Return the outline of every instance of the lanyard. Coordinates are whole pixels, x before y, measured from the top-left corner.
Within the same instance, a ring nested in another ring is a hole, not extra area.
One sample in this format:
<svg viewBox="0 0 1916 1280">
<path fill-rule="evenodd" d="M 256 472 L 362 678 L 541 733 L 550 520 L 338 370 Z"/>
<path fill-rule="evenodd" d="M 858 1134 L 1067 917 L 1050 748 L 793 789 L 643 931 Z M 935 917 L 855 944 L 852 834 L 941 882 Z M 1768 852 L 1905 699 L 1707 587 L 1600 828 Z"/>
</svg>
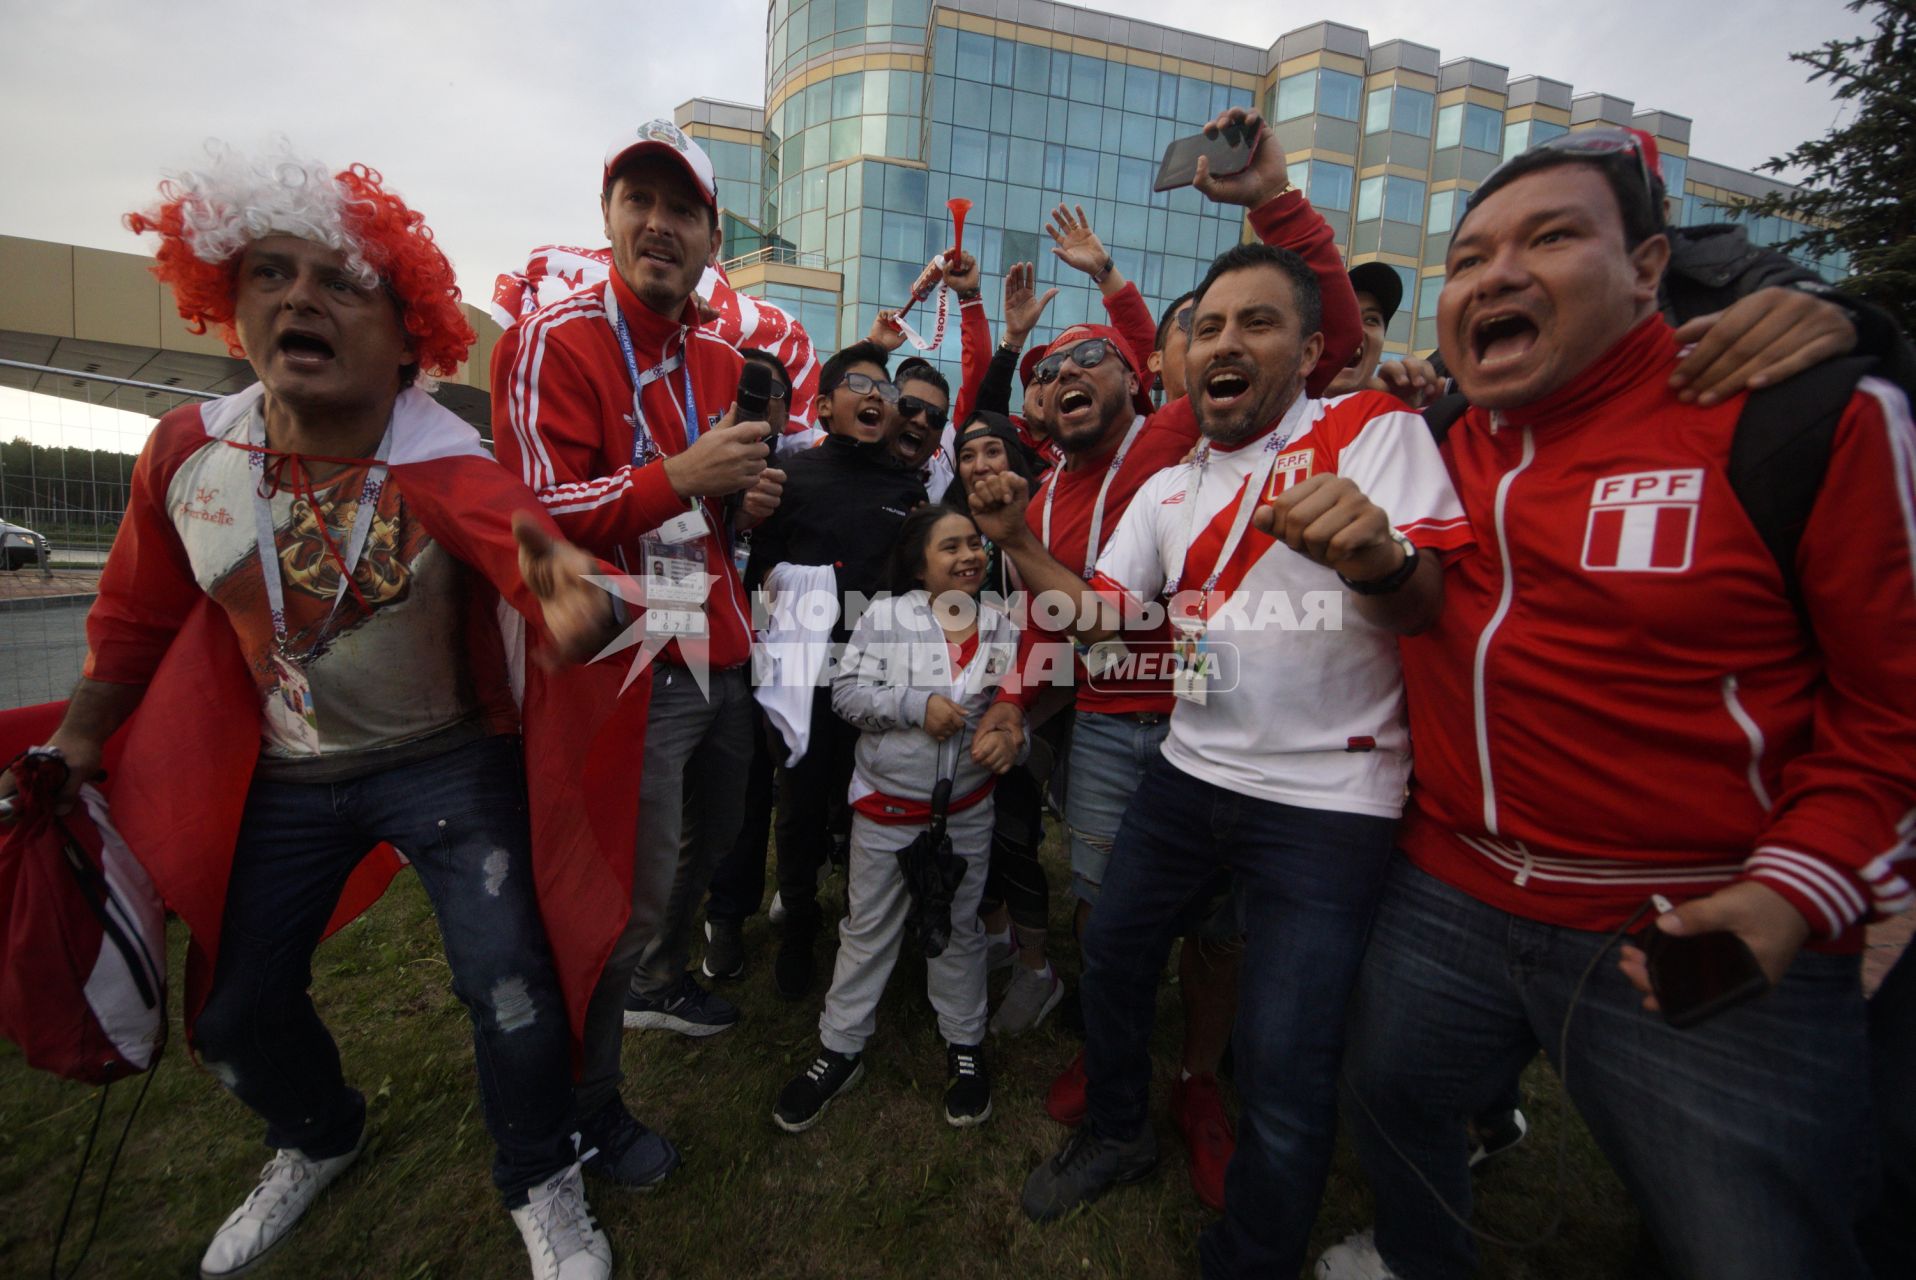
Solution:
<svg viewBox="0 0 1916 1280">
<path fill-rule="evenodd" d="M 1095 499 L 1087 539 L 1087 551 L 1082 575 L 1087 582 L 1092 578 L 1097 558 L 1101 549 L 1101 536 L 1108 493 L 1132 446 L 1142 433 L 1148 419 L 1140 414 L 1134 421 L 1108 466 Z M 1056 494 L 1064 472 L 1061 466 L 1053 474 L 1047 488 L 1041 519 L 1041 538 L 1047 550 L 1051 550 L 1051 530 L 1053 506 Z"/>
<path fill-rule="evenodd" d="M 1249 525 L 1260 495 L 1269 484 L 1279 458 L 1302 421 L 1302 414 L 1294 407 L 1288 426 L 1281 435 L 1274 435 L 1264 449 L 1270 454 L 1270 461 L 1261 479 L 1252 484 L 1254 473 L 1247 475 L 1245 491 L 1240 498 L 1226 540 L 1212 569 L 1202 587 L 1203 601 L 1199 607 L 1208 616 L 1209 598 L 1234 555 Z M 1194 476 L 1186 507 L 1184 542 L 1187 562 L 1193 544 L 1201 489 L 1212 451 L 1209 441 L 1200 446 L 1194 465 Z M 1175 596 L 1181 587 L 1186 564 L 1182 564 L 1166 590 L 1166 596 Z M 1305 400 L 1300 396 L 1295 406 L 1301 407 Z"/>
<path fill-rule="evenodd" d="M 253 489 L 256 545 L 276 643 L 281 655 L 286 654 L 288 636 L 281 565 L 279 560 L 269 498 L 262 492 L 265 479 L 265 446 L 263 417 L 256 412 L 249 427 L 250 442 L 257 447 L 249 453 L 249 466 L 255 471 Z M 391 433 L 390 425 L 375 453 L 374 463 L 368 470 L 361 489 L 345 555 L 340 559 L 341 577 L 325 622 L 330 623 L 350 585 L 356 565 L 363 551 L 384 484 Z M 312 516 L 324 535 L 325 521 L 315 499 Z"/>
<path fill-rule="evenodd" d="M 660 452 L 643 411 L 641 392 L 645 386 L 658 379 L 666 378 L 669 391 L 669 372 L 682 369 L 685 406 L 684 431 L 688 449 L 699 436 L 698 415 L 691 374 L 685 358 L 689 349 L 684 328 L 680 330 L 680 353 L 664 360 L 641 374 L 638 369 L 635 353 L 622 308 L 609 285 L 607 292 L 613 319 L 612 325 L 633 385 L 634 429 L 632 464 L 638 467 Z"/>
</svg>

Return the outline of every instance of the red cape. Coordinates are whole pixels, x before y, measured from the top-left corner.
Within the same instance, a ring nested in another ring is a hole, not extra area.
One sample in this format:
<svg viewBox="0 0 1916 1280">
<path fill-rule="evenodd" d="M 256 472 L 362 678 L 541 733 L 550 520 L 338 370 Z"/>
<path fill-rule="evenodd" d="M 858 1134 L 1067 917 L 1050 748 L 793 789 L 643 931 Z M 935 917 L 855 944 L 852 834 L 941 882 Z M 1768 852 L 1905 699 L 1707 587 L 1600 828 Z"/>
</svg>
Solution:
<svg viewBox="0 0 1916 1280">
<path fill-rule="evenodd" d="M 194 582 L 167 509 L 167 490 L 182 462 L 229 430 L 261 395 L 257 387 L 223 399 L 176 410 L 161 419 L 136 466 L 129 505 L 88 619 L 88 676 L 113 682 L 149 684 L 139 710 L 110 744 L 105 790 L 121 833 L 193 938 L 187 966 L 186 1018 L 189 1032 L 210 988 L 236 834 L 260 744 L 260 702 L 228 617 Z M 626 666 L 618 661 L 549 672 L 535 659 L 545 641 L 539 607 L 520 579 L 511 520 L 525 510 L 556 538 L 560 536 L 530 491 L 491 458 L 473 430 L 421 392 L 407 391 L 394 410 L 390 476 L 431 536 L 497 591 L 499 629 L 475 625 L 468 637 L 477 659 L 499 664 L 501 647 L 523 674 L 522 714 L 536 887 L 577 1049 L 587 1002 L 629 913 L 639 780 L 651 680 L 645 673 L 621 694 Z M 326 932 L 339 928 L 377 899 L 402 863 L 389 845 L 372 849 L 350 878 Z M 64 703 L 0 713 L 0 761 L 48 737 Z M 509 700 L 494 727 L 511 728 Z"/>
</svg>

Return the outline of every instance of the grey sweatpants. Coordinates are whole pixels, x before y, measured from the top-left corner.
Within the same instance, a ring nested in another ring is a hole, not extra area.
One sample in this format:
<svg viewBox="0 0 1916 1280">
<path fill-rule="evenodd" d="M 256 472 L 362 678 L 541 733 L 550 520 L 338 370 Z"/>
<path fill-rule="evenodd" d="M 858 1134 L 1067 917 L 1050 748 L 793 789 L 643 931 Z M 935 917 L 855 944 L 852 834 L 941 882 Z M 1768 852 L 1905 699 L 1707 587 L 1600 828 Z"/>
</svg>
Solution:
<svg viewBox="0 0 1916 1280">
<path fill-rule="evenodd" d="M 619 1086 L 624 1003 L 628 990 L 649 995 L 671 988 L 686 971 L 694 917 L 715 866 L 736 841 L 743 819 L 745 785 L 752 755 L 752 696 L 745 668 L 711 672 L 708 699 L 685 669 L 660 663 L 655 670 L 642 769 L 631 910 L 627 926 L 608 959 L 586 1012 L 578 1093 L 580 1116 L 591 1116 Z"/>
<path fill-rule="evenodd" d="M 861 1053 L 874 1030 L 876 1010 L 899 953 L 910 900 L 895 854 L 922 833 L 923 827 L 880 824 L 854 813 L 851 834 L 848 877 L 848 914 L 840 926 L 840 941 L 832 983 L 820 1021 L 820 1040 L 827 1049 L 844 1054 Z M 942 955 L 927 962 L 927 994 L 938 1016 L 940 1033 L 949 1044 L 975 1045 L 984 1040 L 987 1012 L 985 935 L 977 910 L 983 891 L 993 823 L 990 798 L 951 816 L 947 825 L 954 852 L 966 862 L 966 872 L 953 897 L 951 941 Z"/>
</svg>

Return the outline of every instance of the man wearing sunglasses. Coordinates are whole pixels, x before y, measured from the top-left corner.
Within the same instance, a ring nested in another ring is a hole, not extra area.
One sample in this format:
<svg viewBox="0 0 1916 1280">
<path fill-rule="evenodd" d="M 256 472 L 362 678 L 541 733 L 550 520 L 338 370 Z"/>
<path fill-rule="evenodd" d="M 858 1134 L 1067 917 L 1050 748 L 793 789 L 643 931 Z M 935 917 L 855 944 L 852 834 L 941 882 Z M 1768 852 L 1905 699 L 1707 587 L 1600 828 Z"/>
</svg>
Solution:
<svg viewBox="0 0 1916 1280">
<path fill-rule="evenodd" d="M 955 475 L 947 438 L 950 386 L 938 369 L 923 358 L 911 357 L 900 363 L 896 379 L 901 393 L 896 404 L 897 423 L 891 449 L 900 466 L 917 476 L 925 488 L 930 501 L 939 502 Z"/>
<path fill-rule="evenodd" d="M 900 526 L 912 509 L 927 500 L 917 472 L 902 467 L 892 451 L 901 389 L 886 376 L 886 351 L 867 340 L 836 353 L 822 368 L 815 417 L 827 434 L 817 447 L 789 454 L 780 507 L 753 532 L 746 582 L 757 590 L 778 565 L 830 566 L 840 604 L 874 595 L 883 585 L 887 558 Z M 808 995 L 815 979 L 815 945 L 822 921 L 816 897 L 819 870 L 849 836 L 850 816 L 846 801 L 857 732 L 832 712 L 830 699 L 813 694 L 808 751 L 797 764 L 778 768 L 776 823 L 779 897 L 786 914 L 774 968 L 774 985 L 781 995 L 797 1000 Z M 832 639 L 844 642 L 857 618 L 840 614 Z"/>
<path fill-rule="evenodd" d="M 1901 393 L 1845 363 L 1793 380 L 1790 432 L 1751 455 L 1742 425 L 1753 398 L 1691 399 L 1673 385 L 1680 339 L 1657 310 L 1669 250 L 1646 157 L 1632 139 L 1578 134 L 1510 160 L 1477 189 L 1451 241 L 1437 319 L 1443 357 L 1473 407 L 1451 426 L 1441 448 L 1480 545 L 1449 568 L 1437 625 L 1402 644 L 1416 758 L 1410 801 L 1351 1011 L 1352 1131 L 1377 1201 L 1376 1228 L 1325 1253 L 1317 1274 L 1328 1277 L 1462 1277 L 1476 1270 L 1463 1126 L 1542 1046 L 1636 1202 L 1671 1274 L 1762 1280 L 1867 1275 L 1853 1235 L 1871 1160 L 1868 1065 L 1857 956 L 1864 919 L 1909 906 L 1916 765 L 1916 429 Z M 1746 947 L 1769 991 L 1679 1029 L 1660 1019 L 1645 955 L 1623 938 L 1642 920 L 1666 942 L 1730 933 Z M 1797 492 L 1806 508 L 1791 537 L 1767 543 L 1752 474 L 1773 498 Z"/>
</svg>

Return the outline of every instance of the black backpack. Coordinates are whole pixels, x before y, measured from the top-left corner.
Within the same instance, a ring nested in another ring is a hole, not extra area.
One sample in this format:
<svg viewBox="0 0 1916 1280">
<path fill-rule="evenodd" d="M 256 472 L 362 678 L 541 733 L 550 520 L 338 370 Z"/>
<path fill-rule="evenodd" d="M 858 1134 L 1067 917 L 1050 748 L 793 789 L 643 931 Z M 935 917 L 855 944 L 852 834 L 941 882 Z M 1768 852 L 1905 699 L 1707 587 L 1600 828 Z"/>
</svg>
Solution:
<svg viewBox="0 0 1916 1280">
<path fill-rule="evenodd" d="M 1834 431 L 1861 378 L 1874 372 L 1876 360 L 1853 357 L 1827 361 L 1782 382 L 1750 393 L 1736 425 L 1727 470 L 1732 490 L 1777 564 L 1793 607 L 1807 621 L 1796 562 L 1797 549 L 1827 471 Z M 1439 446 L 1470 406 L 1463 394 L 1454 393 L 1438 398 L 1423 411 L 1424 418 Z"/>
</svg>

